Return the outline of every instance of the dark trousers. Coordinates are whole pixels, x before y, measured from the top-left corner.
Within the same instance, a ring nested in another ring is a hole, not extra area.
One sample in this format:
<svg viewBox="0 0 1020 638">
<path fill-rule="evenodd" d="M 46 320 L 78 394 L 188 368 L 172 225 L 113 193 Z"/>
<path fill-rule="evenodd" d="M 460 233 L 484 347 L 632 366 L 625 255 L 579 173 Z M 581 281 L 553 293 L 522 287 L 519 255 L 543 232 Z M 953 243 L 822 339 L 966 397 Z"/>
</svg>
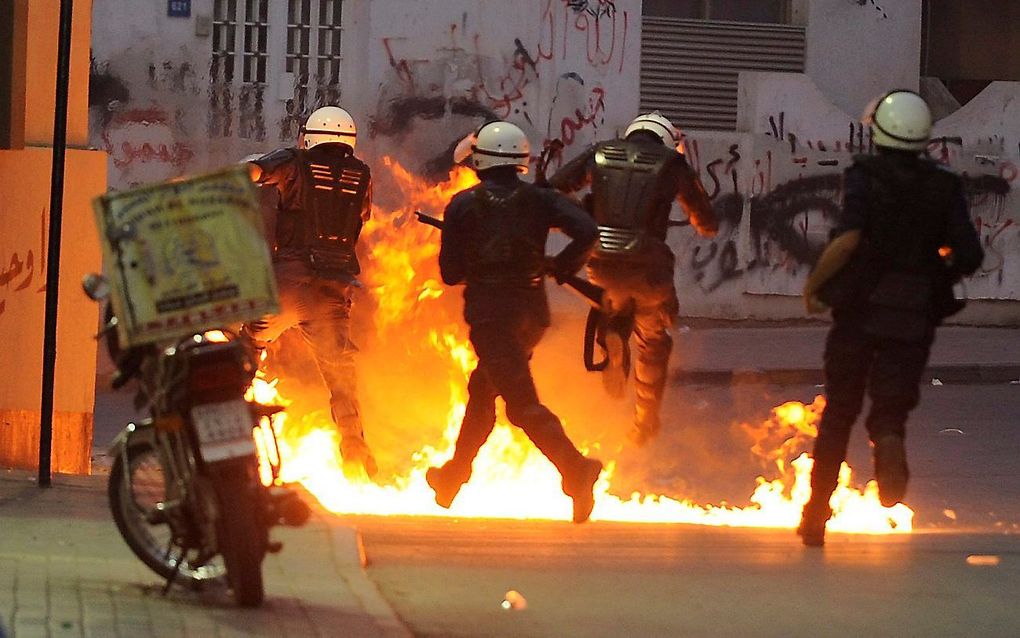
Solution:
<svg viewBox="0 0 1020 638">
<path fill-rule="evenodd" d="M 827 402 L 819 426 L 813 452 L 814 462 L 811 479 L 812 492 L 809 507 L 821 512 L 827 511 L 828 501 L 836 486 L 840 465 L 845 459 L 851 429 L 862 408 L 865 392 L 872 403 L 865 422 L 871 442 L 889 434 L 905 437 L 905 424 L 910 411 L 917 405 L 919 398 L 919 383 L 927 363 L 933 339 L 933 331 L 922 341 L 906 342 L 877 338 L 866 335 L 857 323 L 848 322 L 840 323 L 837 319 L 828 335 L 824 357 Z"/>
<path fill-rule="evenodd" d="M 559 419 L 539 400 L 529 364 L 533 351 L 543 335 L 545 327 L 533 317 L 485 321 L 471 326 L 470 340 L 478 357 L 478 363 L 468 382 L 469 397 L 453 457 L 446 467 L 465 482 L 470 475 L 472 462 L 493 429 L 496 421 L 496 397 L 504 398 L 507 416 L 511 423 L 521 428 L 534 444 L 554 465 L 565 480 L 569 480 L 579 467 L 584 458 L 567 437 Z"/>
<path fill-rule="evenodd" d="M 332 416 L 343 436 L 363 437 L 357 397 L 357 380 L 355 366 L 356 348 L 350 337 L 350 315 L 352 304 L 352 286 L 348 283 L 320 277 L 301 261 L 283 261 L 275 265 L 281 312 L 263 318 L 245 327 L 256 342 L 267 343 L 276 340 L 287 330 L 293 328 L 299 331 L 312 354 L 330 394 Z"/>
<path fill-rule="evenodd" d="M 608 317 L 608 327 L 621 333 L 626 341 L 633 328 L 637 349 L 634 368 L 635 386 L 635 423 L 640 427 L 646 424 L 657 429 L 658 416 L 668 372 L 668 365 L 673 343 L 670 331 L 674 325 L 679 308 L 673 277 L 672 254 L 653 262 L 634 265 L 594 259 L 589 264 L 589 279 L 605 289 L 603 313 Z"/>
</svg>

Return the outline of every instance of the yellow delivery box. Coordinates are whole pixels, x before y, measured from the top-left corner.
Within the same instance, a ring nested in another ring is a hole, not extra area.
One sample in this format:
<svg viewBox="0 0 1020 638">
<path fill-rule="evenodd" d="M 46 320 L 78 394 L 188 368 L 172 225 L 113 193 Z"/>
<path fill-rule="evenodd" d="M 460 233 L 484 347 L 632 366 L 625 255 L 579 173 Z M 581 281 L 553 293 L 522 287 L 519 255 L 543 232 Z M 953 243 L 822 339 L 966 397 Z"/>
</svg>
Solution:
<svg viewBox="0 0 1020 638">
<path fill-rule="evenodd" d="M 119 336 L 123 343 L 134 345 L 168 339 L 258 318 L 278 311 L 278 298 L 269 250 L 264 238 L 256 189 L 243 166 L 193 178 L 107 194 L 93 200 L 102 243 L 105 266 L 111 283 L 113 308 L 119 320 Z"/>
</svg>

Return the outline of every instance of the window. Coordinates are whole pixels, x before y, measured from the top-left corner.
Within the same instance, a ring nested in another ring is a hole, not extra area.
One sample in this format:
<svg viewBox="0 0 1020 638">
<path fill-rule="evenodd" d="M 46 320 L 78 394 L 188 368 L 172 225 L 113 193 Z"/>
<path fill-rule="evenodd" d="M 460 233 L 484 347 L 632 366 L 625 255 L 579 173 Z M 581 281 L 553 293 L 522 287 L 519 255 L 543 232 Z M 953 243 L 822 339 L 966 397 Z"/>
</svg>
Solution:
<svg viewBox="0 0 1020 638">
<path fill-rule="evenodd" d="M 266 79 L 268 28 L 268 0 L 246 0 L 244 49 L 243 60 L 243 82 L 248 83 L 264 84 Z"/>
<path fill-rule="evenodd" d="M 243 30 L 239 38 L 238 30 L 239 24 L 238 0 L 214 0 L 212 44 L 212 73 L 214 81 L 232 83 L 235 77 L 236 64 L 238 60 L 238 44 L 242 45 L 240 60 L 242 68 L 242 81 L 247 84 L 265 84 L 267 76 L 269 17 L 269 0 L 243 0 Z"/>
<path fill-rule="evenodd" d="M 236 18 L 237 0 L 215 0 L 213 22 L 212 45 L 213 52 L 212 73 L 214 79 L 229 82 L 233 80 L 234 74 L 234 62 L 236 51 L 236 35 L 237 27 Z"/>
<path fill-rule="evenodd" d="M 315 107 L 339 102 L 342 66 L 343 0 L 213 0 L 212 59 L 210 69 L 212 110 L 209 127 L 210 135 L 252 137 L 261 140 L 265 128 L 261 109 L 253 107 L 267 99 L 279 99 L 285 103 L 285 115 L 282 120 L 281 140 L 291 139 L 300 124 Z"/>
<path fill-rule="evenodd" d="M 341 70 L 342 0 L 288 0 L 286 56 L 285 71 L 293 75 L 295 104 L 292 110 L 300 114 L 306 113 L 316 105 L 336 101 Z M 309 101 L 309 87 L 315 87 L 311 105 Z"/>
<path fill-rule="evenodd" d="M 338 84 L 340 76 L 342 20 L 341 16 L 342 0 L 319 0 L 318 57 L 317 73 L 320 82 L 329 85 Z"/>
<path fill-rule="evenodd" d="M 790 0 L 644 0 L 642 4 L 643 16 L 665 17 L 722 21 L 734 21 L 783 24 L 790 23 Z"/>
<path fill-rule="evenodd" d="M 921 75 L 941 81 L 944 88 L 958 104 L 965 104 L 985 88 L 990 82 L 998 80 L 1020 81 L 1020 5 L 1013 0 L 984 0 L 980 3 L 969 0 L 925 0 L 922 5 L 922 30 Z"/>
</svg>

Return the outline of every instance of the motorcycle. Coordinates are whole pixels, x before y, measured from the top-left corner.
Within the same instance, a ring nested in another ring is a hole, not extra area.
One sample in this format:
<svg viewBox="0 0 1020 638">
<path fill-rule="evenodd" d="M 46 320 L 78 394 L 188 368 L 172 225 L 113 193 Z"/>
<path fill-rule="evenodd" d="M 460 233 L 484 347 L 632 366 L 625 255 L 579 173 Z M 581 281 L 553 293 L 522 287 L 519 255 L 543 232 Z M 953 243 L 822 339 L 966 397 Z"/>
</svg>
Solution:
<svg viewBox="0 0 1020 638">
<path fill-rule="evenodd" d="M 108 484 L 109 503 L 116 526 L 130 549 L 144 564 L 165 579 L 164 596 L 176 581 L 195 588 L 224 577 L 240 607 L 258 607 L 264 600 L 262 562 L 267 553 L 280 551 L 282 545 L 269 541 L 269 528 L 277 524 L 302 525 L 309 517 L 309 507 L 289 488 L 274 485 L 280 474 L 279 450 L 270 417 L 281 408 L 263 405 L 244 399 L 257 367 L 253 351 L 239 338 L 225 329 L 191 334 L 171 342 L 121 348 L 116 332 L 117 320 L 109 301 L 109 284 L 102 275 L 87 275 L 82 285 L 89 298 L 105 304 L 103 337 L 116 370 L 112 386 L 116 389 L 133 380 L 138 381 L 135 408 L 145 408 L 150 416 L 139 423 L 129 423 L 112 443 L 109 453 L 113 461 Z"/>
</svg>

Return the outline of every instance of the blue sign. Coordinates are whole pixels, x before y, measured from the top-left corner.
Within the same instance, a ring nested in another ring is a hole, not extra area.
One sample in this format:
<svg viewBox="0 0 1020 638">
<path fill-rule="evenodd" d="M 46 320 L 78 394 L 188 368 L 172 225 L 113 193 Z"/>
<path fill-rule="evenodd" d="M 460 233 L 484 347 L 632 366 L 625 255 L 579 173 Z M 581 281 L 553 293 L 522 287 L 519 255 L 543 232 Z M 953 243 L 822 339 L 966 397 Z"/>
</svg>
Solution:
<svg viewBox="0 0 1020 638">
<path fill-rule="evenodd" d="M 191 0 L 168 0 L 167 12 L 168 17 L 184 17 L 186 18 L 191 16 Z"/>
</svg>

